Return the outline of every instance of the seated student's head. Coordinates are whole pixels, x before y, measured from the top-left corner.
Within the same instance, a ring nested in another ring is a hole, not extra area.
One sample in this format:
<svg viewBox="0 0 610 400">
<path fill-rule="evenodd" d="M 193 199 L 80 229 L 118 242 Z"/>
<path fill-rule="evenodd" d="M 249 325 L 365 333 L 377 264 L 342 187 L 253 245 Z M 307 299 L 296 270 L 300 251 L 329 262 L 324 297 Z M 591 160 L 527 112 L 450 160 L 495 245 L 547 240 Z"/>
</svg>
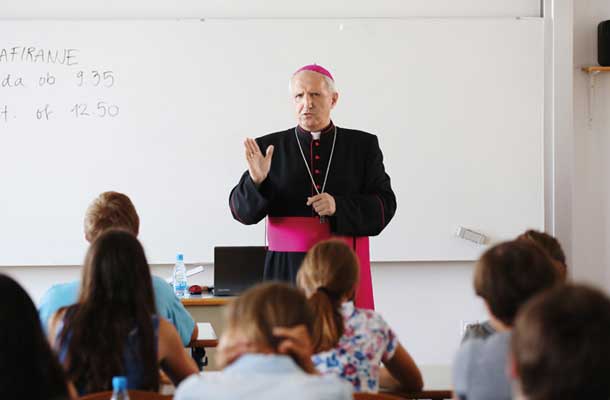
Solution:
<svg viewBox="0 0 610 400">
<path fill-rule="evenodd" d="M 343 334 L 344 326 L 343 316 L 340 311 L 341 304 L 346 301 L 353 300 L 359 279 L 359 265 L 357 256 L 349 246 L 340 240 L 328 240 L 319 243 L 310 249 L 306 255 L 297 275 L 297 285 L 305 291 L 316 318 L 314 325 L 312 341 L 315 351 L 322 351 L 330 349 L 336 345 Z"/>
<path fill-rule="evenodd" d="M 567 267 L 565 254 L 558 240 L 554 237 L 544 232 L 533 230 L 528 230 L 517 237 L 517 240 L 523 240 L 530 241 L 540 246 L 550 257 L 553 263 L 558 270 L 560 274 L 561 279 L 565 281 L 567 277 Z"/>
<path fill-rule="evenodd" d="M 50 348 L 41 326 L 37 311 L 31 299 L 21 286 L 8 276 L 0 274 L 0 399 L 64 399 L 69 397 L 69 392 L 65 375 L 55 355 Z"/>
<path fill-rule="evenodd" d="M 86 256 L 78 303 L 65 309 L 64 325 L 59 338 L 60 353 L 65 350 L 65 356 L 62 361 L 70 378 L 82 394 L 111 389 L 111 378 L 116 375 L 124 375 L 124 349 L 131 332 L 137 331 L 137 359 L 143 373 L 137 387 L 146 390 L 158 390 L 157 342 L 154 332 L 152 317 L 156 312 L 150 271 L 143 248 L 135 236 L 129 232 L 121 230 L 107 230 L 94 240 Z M 131 388 L 134 382 L 129 382 Z"/>
<path fill-rule="evenodd" d="M 218 351 L 219 367 L 223 368 L 234 361 L 245 353 L 256 353 L 271 354 L 280 353 L 278 346 L 282 339 L 273 332 L 275 328 L 287 328 L 304 327 L 307 335 L 311 335 L 314 316 L 303 293 L 295 288 L 283 283 L 275 282 L 260 284 L 246 291 L 229 305 L 225 314 L 225 330 L 220 339 Z M 296 363 L 300 365 L 301 360 L 297 357 L 293 357 Z"/>
<path fill-rule="evenodd" d="M 529 400 L 579 399 L 596 400 L 606 400 L 610 398 L 610 299 L 600 291 L 580 285 L 565 285 L 540 294 L 526 304 L 520 312 L 516 320 L 512 338 L 512 370 L 518 382 L 518 386 L 524 397 Z"/>
<path fill-rule="evenodd" d="M 85 237 L 87 241 L 92 242 L 103 232 L 109 229 L 117 228 L 125 230 L 137 237 L 139 232 L 139 217 L 134 206 L 129 197 L 124 194 L 112 191 L 108 191 L 102 193 L 91 203 L 86 212 L 84 223 L 84 227 Z"/>
<path fill-rule="evenodd" d="M 508 329 L 512 326 L 518 310 L 528 300 L 536 294 L 555 285 L 559 279 L 557 270 L 553 265 L 548 256 L 535 244 L 525 241 L 514 240 L 516 241 L 505 242 L 492 247 L 483 254 L 475 266 L 474 283 L 475 293 L 484 300 L 490 313 L 492 325 L 498 330 Z"/>
</svg>

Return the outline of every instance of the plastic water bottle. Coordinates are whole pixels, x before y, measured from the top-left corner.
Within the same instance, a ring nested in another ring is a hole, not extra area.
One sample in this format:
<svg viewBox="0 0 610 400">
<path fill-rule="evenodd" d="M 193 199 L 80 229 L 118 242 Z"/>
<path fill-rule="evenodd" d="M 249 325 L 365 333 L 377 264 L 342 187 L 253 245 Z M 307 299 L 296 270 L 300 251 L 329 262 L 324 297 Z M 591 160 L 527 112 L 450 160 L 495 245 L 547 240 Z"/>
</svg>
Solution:
<svg viewBox="0 0 610 400">
<path fill-rule="evenodd" d="M 124 376 L 116 376 L 112 378 L 113 394 L 110 400 L 129 400 L 129 397 L 127 389 L 127 378 Z"/>
<path fill-rule="evenodd" d="M 187 290 L 187 283 L 186 268 L 184 263 L 183 254 L 177 254 L 176 261 L 173 272 L 173 282 L 174 292 L 177 297 L 181 298 L 185 297 Z"/>
</svg>

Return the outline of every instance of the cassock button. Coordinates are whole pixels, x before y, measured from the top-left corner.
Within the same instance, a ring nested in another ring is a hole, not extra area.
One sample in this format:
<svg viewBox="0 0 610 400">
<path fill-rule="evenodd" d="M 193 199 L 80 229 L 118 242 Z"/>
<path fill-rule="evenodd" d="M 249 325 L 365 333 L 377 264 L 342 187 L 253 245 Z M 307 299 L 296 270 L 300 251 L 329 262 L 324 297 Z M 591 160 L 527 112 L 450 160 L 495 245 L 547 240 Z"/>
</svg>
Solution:
<svg viewBox="0 0 610 400">
<path fill-rule="evenodd" d="M 316 174 L 320 174 L 320 170 L 319 169 L 315 169 L 314 172 Z"/>
<path fill-rule="evenodd" d="M 321 189 L 321 185 L 317 184 L 319 185 L 316 185 L 316 187 L 318 190 Z"/>
<path fill-rule="evenodd" d="M 314 143 L 315 143 L 315 146 L 319 146 L 320 144 L 320 142 L 316 140 Z"/>
<path fill-rule="evenodd" d="M 315 155 L 315 159 L 318 160 L 320 159 L 320 156 L 319 155 Z"/>
</svg>

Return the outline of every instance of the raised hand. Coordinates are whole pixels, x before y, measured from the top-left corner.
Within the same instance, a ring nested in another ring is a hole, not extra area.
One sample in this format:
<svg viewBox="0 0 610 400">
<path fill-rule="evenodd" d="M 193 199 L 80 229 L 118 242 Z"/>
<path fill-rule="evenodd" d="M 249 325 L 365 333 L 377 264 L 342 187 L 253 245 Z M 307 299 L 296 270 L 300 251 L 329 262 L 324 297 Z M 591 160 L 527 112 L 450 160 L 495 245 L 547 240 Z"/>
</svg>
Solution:
<svg viewBox="0 0 610 400">
<path fill-rule="evenodd" d="M 264 157 L 256 141 L 251 138 L 247 138 L 244 142 L 246 160 L 248 165 L 248 170 L 251 178 L 256 185 L 260 185 L 266 178 L 269 172 L 271 164 L 271 161 L 274 149 L 273 145 L 268 146 Z"/>
<path fill-rule="evenodd" d="M 216 364 L 218 368 L 222 369 L 229 365 L 244 354 L 255 352 L 255 348 L 252 343 L 240 335 L 228 329 L 221 337 L 219 341 L 216 353 Z"/>
<path fill-rule="evenodd" d="M 310 336 L 305 325 L 298 325 L 294 327 L 273 327 L 273 335 L 281 340 L 277 348 L 278 353 L 292 356 L 305 372 L 311 374 L 316 374 L 318 373 L 313 364 L 311 357 L 313 353 L 313 348 Z"/>
</svg>

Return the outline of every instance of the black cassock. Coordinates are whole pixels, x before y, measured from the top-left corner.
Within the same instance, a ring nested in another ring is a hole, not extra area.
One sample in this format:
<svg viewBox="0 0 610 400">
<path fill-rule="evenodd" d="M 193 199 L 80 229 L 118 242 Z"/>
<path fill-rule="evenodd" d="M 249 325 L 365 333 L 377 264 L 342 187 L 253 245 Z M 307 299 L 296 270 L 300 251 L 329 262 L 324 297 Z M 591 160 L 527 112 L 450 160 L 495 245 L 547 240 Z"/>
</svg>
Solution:
<svg viewBox="0 0 610 400">
<path fill-rule="evenodd" d="M 391 187 L 390 178 L 384 169 L 382 153 L 375 135 L 361 131 L 336 127 L 336 142 L 325 189 L 336 200 L 336 214 L 326 219 L 332 233 L 345 236 L 374 236 L 379 234 L 393 217 L 396 209 L 396 199 Z M 267 217 L 308 217 L 317 216 L 312 207 L 306 205 L 307 197 L 317 195 L 295 138 L 295 127 L 287 130 L 270 134 L 256 139 L 261 152 L 265 154 L 267 147 L 272 144 L 274 148 L 270 171 L 264 182 L 257 189 L 247 170 L 228 197 L 233 218 L 244 224 L 255 224 Z M 296 131 L 305 157 L 317 186 L 321 190 L 329 161 L 335 128 L 332 123 L 322 131 L 319 140 L 314 140 L 309 132 L 297 126 Z M 269 251 L 266 257 L 264 279 L 295 282 L 296 274 L 305 255 L 303 252 L 289 252 Z"/>
</svg>

